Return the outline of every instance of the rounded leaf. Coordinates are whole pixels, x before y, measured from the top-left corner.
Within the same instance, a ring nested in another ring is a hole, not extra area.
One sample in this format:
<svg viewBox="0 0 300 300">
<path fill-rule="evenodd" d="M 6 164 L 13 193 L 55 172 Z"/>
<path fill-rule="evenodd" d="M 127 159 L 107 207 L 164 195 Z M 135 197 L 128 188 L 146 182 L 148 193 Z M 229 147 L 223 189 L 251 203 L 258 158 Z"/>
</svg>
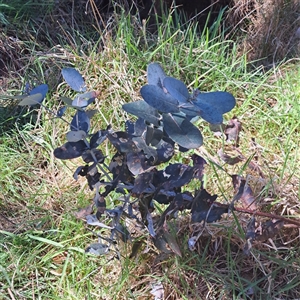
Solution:
<svg viewBox="0 0 300 300">
<path fill-rule="evenodd" d="M 65 160 L 66 159 L 71 159 L 79 157 L 87 150 L 88 150 L 88 148 L 85 142 L 81 140 L 77 142 L 68 142 L 63 145 L 62 146 L 55 149 L 54 152 L 54 156 L 59 159 Z"/>
<path fill-rule="evenodd" d="M 166 76 L 166 75 L 161 66 L 157 63 L 152 63 L 148 65 L 147 70 L 147 76 L 148 84 L 157 86 L 161 88 L 163 87 L 163 81 Z"/>
<path fill-rule="evenodd" d="M 235 99 L 231 93 L 218 91 L 216 92 L 202 93 L 198 94 L 193 102 L 196 106 L 200 108 L 200 115 L 203 119 L 212 124 L 221 124 L 223 121 L 223 114 L 233 109 L 236 103 Z"/>
<path fill-rule="evenodd" d="M 143 100 L 138 100 L 140 101 L 137 101 L 125 104 L 122 107 L 126 112 L 136 116 L 154 125 L 155 126 L 159 126 L 159 122 L 160 116 L 155 108 L 152 107 Z"/>
<path fill-rule="evenodd" d="M 82 140 L 86 137 L 86 132 L 82 130 L 78 130 L 80 131 L 69 131 L 66 135 L 67 141 L 70 142 L 76 142 Z"/>
<path fill-rule="evenodd" d="M 46 84 L 42 84 L 32 89 L 29 93 L 29 95 L 40 94 L 42 94 L 43 98 L 42 100 L 44 99 L 48 91 L 48 85 Z"/>
<path fill-rule="evenodd" d="M 74 90 L 78 92 L 85 92 L 86 90 L 86 86 L 83 78 L 79 72 L 76 69 L 72 68 L 66 68 L 62 69 L 62 75 L 64 79 L 70 87 Z"/>
<path fill-rule="evenodd" d="M 178 100 L 180 104 L 182 103 L 186 103 L 190 96 L 190 95 L 186 86 L 183 82 L 177 79 L 170 77 L 166 77 L 163 82 L 164 87 L 166 88 L 169 94 L 177 100 Z"/>
<path fill-rule="evenodd" d="M 186 116 L 171 114 L 163 114 L 163 120 L 164 128 L 166 132 L 173 141 L 177 143 L 181 146 L 188 149 L 192 149 L 200 147 L 203 143 L 203 139 L 201 133 L 198 128 L 193 125 L 189 120 L 184 117 Z"/>
<path fill-rule="evenodd" d="M 165 91 L 157 86 L 151 85 L 146 85 L 141 88 L 141 94 L 145 101 L 151 106 L 161 112 L 166 113 L 174 113 L 179 112 L 179 110 L 178 105 L 179 105 L 178 101 L 169 94 L 164 92 Z"/>
<path fill-rule="evenodd" d="M 17 104 L 20 106 L 27 106 L 27 105 L 31 106 L 36 105 L 41 103 L 44 98 L 44 97 L 41 93 L 37 93 L 37 94 L 30 95 L 26 97 Z"/>
<path fill-rule="evenodd" d="M 86 113 L 87 112 L 83 111 L 78 110 L 74 116 L 71 123 L 70 129 L 71 131 L 82 130 L 86 132 L 88 132 L 90 128 L 90 119 Z"/>
<path fill-rule="evenodd" d="M 60 100 L 64 102 L 64 104 L 68 106 L 72 106 L 72 101 L 74 101 L 70 98 L 66 97 L 61 96 L 63 97 L 60 97 Z"/>
<path fill-rule="evenodd" d="M 85 253 L 87 253 L 92 254 L 98 256 L 103 255 L 108 253 L 109 249 L 109 245 L 104 244 L 100 243 L 94 243 L 92 244 L 86 248 Z"/>
</svg>

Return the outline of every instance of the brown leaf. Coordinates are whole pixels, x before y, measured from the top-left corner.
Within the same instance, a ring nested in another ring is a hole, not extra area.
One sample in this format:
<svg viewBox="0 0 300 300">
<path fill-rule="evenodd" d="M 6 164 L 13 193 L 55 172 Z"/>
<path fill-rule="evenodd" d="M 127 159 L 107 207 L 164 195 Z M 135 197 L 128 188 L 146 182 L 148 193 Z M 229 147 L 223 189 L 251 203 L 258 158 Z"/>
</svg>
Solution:
<svg viewBox="0 0 300 300">
<path fill-rule="evenodd" d="M 93 204 L 92 204 L 88 206 L 80 209 L 79 211 L 73 213 L 76 218 L 79 219 L 85 219 L 86 216 L 92 214 L 93 210 Z"/>
<path fill-rule="evenodd" d="M 233 184 L 236 194 L 234 197 L 233 201 L 237 201 L 240 200 L 244 208 L 254 210 L 258 209 L 255 203 L 255 199 L 251 188 L 243 177 L 239 175 L 231 175 Z"/>
<path fill-rule="evenodd" d="M 270 238 L 272 238 L 279 233 L 284 224 L 284 221 L 280 220 L 269 220 L 263 223 L 257 228 L 256 233 L 255 240 L 262 242 L 267 240 Z"/>
<path fill-rule="evenodd" d="M 238 146 L 239 140 L 239 134 L 242 128 L 242 125 L 240 121 L 235 117 L 231 119 L 226 126 L 225 130 L 226 140 L 227 141 L 235 141 L 235 145 Z"/>
<path fill-rule="evenodd" d="M 230 165 L 233 165 L 238 163 L 244 160 L 244 159 L 241 155 L 233 156 L 229 156 L 228 154 L 224 153 L 222 149 L 221 149 L 217 152 L 219 156 L 225 163 L 226 163 Z"/>
</svg>

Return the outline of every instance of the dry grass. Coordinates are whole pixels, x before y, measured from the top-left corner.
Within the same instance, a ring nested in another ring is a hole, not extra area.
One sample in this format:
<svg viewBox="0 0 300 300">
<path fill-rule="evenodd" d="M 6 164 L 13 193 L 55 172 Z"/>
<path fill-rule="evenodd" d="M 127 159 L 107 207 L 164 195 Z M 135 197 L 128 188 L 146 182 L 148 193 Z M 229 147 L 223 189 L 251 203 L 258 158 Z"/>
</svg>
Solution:
<svg viewBox="0 0 300 300">
<path fill-rule="evenodd" d="M 265 1 L 251 0 L 236 0 L 228 15 L 229 26 L 233 26 L 231 33 L 235 30 L 242 31 L 242 40 L 241 47 L 242 51 L 248 52 L 248 60 L 253 61 L 258 60 L 258 63 L 269 67 L 293 56 L 296 57 L 300 55 L 300 40 L 297 31 L 300 27 L 300 4 L 298 0 L 269 0 Z"/>
</svg>

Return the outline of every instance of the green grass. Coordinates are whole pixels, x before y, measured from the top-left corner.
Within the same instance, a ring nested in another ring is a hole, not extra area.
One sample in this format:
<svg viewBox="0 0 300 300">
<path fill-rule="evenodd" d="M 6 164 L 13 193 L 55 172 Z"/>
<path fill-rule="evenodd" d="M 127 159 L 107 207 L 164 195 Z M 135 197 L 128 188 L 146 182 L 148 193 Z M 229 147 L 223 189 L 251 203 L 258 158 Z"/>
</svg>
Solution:
<svg viewBox="0 0 300 300">
<path fill-rule="evenodd" d="M 88 230 L 82 221 L 75 219 L 72 212 L 89 204 L 93 196 L 84 181 L 74 182 L 72 175 L 80 161 L 70 162 L 57 161 L 52 154 L 53 149 L 63 143 L 67 126 L 42 109 L 29 125 L 0 120 L 6 127 L 8 123 L 11 130 L 2 132 L 0 144 L 0 226 L 0 299 L 150 299 L 151 284 L 162 282 L 167 299 L 248 299 L 251 295 L 256 299 L 298 299 L 300 293 L 299 274 L 299 242 L 297 238 L 297 229 L 285 228 L 279 236 L 263 244 L 256 242 L 249 257 L 243 255 L 244 231 L 248 218 L 244 215 L 231 216 L 216 223 L 207 225 L 200 237 L 195 252 L 188 251 L 187 240 L 193 234 L 201 232 L 202 228 L 188 225 L 188 216 L 183 214 L 178 220 L 178 236 L 183 258 L 172 256 L 163 259 L 148 239 L 146 247 L 133 259 L 129 259 L 130 250 L 123 245 L 120 260 L 114 259 L 114 251 L 101 258 L 84 254 L 85 246 L 97 241 L 97 237 Z M 83 74 L 90 90 L 100 90 L 101 94 L 95 107 L 101 113 L 92 120 L 94 130 L 104 128 L 111 122 L 115 129 L 122 129 L 127 116 L 121 109 L 121 104 L 140 98 L 139 89 L 146 81 L 145 74 L 147 64 L 152 61 L 159 61 L 167 73 L 186 82 L 191 90 L 196 87 L 203 91 L 225 90 L 234 94 L 238 102 L 237 107 L 225 116 L 225 121 L 236 115 L 243 123 L 240 145 L 240 150 L 247 159 L 254 154 L 265 176 L 259 179 L 259 174 L 248 169 L 246 161 L 234 166 L 227 166 L 219 160 L 216 153 L 224 143 L 222 139 L 214 136 L 205 122 L 198 121 L 204 137 L 204 147 L 208 162 L 205 183 L 208 190 L 219 195 L 218 201 L 230 201 L 234 194 L 228 174 L 251 175 L 258 200 L 263 210 L 285 215 L 290 214 L 299 214 L 299 172 L 300 110 L 298 101 L 300 94 L 298 82 L 300 71 L 295 59 L 265 73 L 261 69 L 249 70 L 245 56 L 239 53 L 236 41 L 224 41 L 217 31 L 208 30 L 199 35 L 192 25 L 183 29 L 174 24 L 172 18 L 165 18 L 164 25 L 159 27 L 158 36 L 150 34 L 131 16 L 115 15 L 116 22 L 110 30 L 103 30 L 105 37 L 95 41 L 87 39 L 86 35 L 75 31 L 71 32 L 71 40 L 62 34 L 57 37 L 62 43 L 63 52 L 57 48 L 43 55 L 32 41 L 25 41 L 28 52 L 21 60 L 27 72 L 15 73 L 8 88 L 0 93 L 16 93 L 21 90 L 26 80 L 51 81 L 51 91 L 45 102 L 55 112 L 59 107 L 59 95 L 70 96 L 74 95 L 59 77 L 60 69 L 65 66 L 74 66 Z M 106 155 L 111 155 L 110 145 L 105 145 L 103 150 Z M 180 153 L 178 160 L 184 159 L 185 155 Z M 78 51 L 82 45 L 85 51 Z"/>
</svg>

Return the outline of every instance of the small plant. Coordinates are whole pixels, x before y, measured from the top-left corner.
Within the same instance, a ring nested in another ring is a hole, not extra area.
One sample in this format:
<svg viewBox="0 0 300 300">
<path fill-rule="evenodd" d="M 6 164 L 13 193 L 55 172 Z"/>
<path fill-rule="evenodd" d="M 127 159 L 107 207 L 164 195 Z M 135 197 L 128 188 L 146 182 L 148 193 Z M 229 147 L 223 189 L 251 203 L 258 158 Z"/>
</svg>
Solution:
<svg viewBox="0 0 300 300">
<path fill-rule="evenodd" d="M 137 117 L 136 121 L 126 120 L 125 131 L 114 131 L 111 125 L 92 134 L 90 131 L 93 112 L 86 109 L 100 93 L 93 91 L 88 93 L 83 77 L 73 68 L 62 69 L 62 75 L 69 86 L 79 94 L 73 99 L 61 97 L 65 104 L 55 115 L 63 120 L 65 112 L 68 106 L 76 111 L 69 124 L 70 130 L 66 135 L 67 142 L 54 150 L 55 157 L 63 160 L 81 157 L 84 163 L 74 171 L 74 180 L 81 176 L 85 177 L 91 190 L 95 191 L 92 210 L 83 209 L 79 212 L 79 216 L 86 219 L 87 224 L 109 230 L 109 237 L 97 234 L 99 241 L 87 247 L 86 252 L 100 255 L 105 254 L 114 247 L 117 252 L 117 243 L 119 238 L 125 242 L 131 239 L 126 223 L 126 218 L 132 219 L 137 226 L 146 228 L 155 246 L 164 253 L 174 253 L 181 255 L 180 247 L 170 227 L 170 220 L 176 217 L 179 211 L 190 211 L 192 223 L 209 223 L 219 221 L 222 216 L 235 210 L 253 215 L 246 230 L 245 253 L 249 252 L 254 240 L 265 240 L 276 234 L 286 221 L 300 226 L 298 222 L 259 211 L 254 202 L 253 194 L 245 179 L 238 175 L 231 175 L 236 194 L 230 204 L 216 203 L 217 195 L 210 195 L 203 187 L 202 181 L 206 160 L 197 154 L 189 152 L 189 163 L 177 163 L 173 156 L 178 152 L 184 152 L 200 147 L 203 142 L 201 132 L 193 123 L 199 116 L 210 124 L 219 126 L 223 124 L 223 114 L 233 109 L 236 103 L 232 94 L 218 91 L 205 93 L 195 90 L 190 94 L 185 84 L 179 80 L 166 75 L 159 64 L 153 63 L 148 66 L 147 74 L 148 84 L 140 88 L 143 99 L 123 105 L 125 111 Z M 22 97 L 20 105 L 40 105 L 48 89 L 46 85 L 41 85 Z M 237 143 L 241 125 L 234 117 L 223 130 L 228 140 L 233 140 Z M 105 157 L 99 147 L 105 141 L 109 141 L 116 151 L 111 157 Z M 238 163 L 240 158 L 233 158 L 219 151 L 220 158 L 230 164 Z M 258 232 L 254 215 L 270 218 L 262 224 Z M 189 248 L 193 250 L 200 235 L 196 234 L 188 239 Z M 121 196 L 111 204 L 108 198 L 110 193 Z M 132 256 L 141 243 L 138 239 L 133 244 Z M 191 191 L 190 187 L 192 180 L 197 187 L 197 191 Z M 242 202 L 244 207 L 236 207 L 236 202 Z"/>
</svg>

